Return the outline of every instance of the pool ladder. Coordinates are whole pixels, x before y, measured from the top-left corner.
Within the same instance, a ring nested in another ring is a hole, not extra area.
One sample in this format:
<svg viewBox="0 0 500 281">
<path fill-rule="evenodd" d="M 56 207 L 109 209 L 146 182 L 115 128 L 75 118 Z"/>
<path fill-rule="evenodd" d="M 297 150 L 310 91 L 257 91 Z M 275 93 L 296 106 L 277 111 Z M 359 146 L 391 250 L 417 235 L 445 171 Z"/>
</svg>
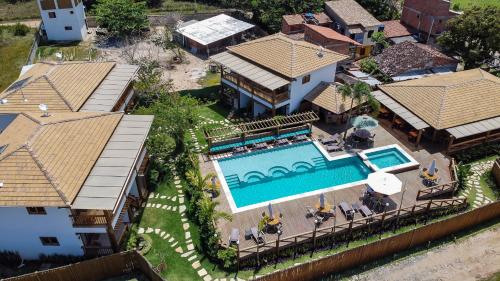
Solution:
<svg viewBox="0 0 500 281">
<path fill-rule="evenodd" d="M 239 175 L 234 174 L 225 177 L 226 182 L 228 185 L 230 187 L 239 185 L 241 182 L 238 176 Z"/>
<path fill-rule="evenodd" d="M 326 161 L 324 157 L 315 157 L 317 158 L 312 158 L 312 160 L 314 164 L 315 169 L 322 169 L 327 167 L 327 165 Z"/>
</svg>

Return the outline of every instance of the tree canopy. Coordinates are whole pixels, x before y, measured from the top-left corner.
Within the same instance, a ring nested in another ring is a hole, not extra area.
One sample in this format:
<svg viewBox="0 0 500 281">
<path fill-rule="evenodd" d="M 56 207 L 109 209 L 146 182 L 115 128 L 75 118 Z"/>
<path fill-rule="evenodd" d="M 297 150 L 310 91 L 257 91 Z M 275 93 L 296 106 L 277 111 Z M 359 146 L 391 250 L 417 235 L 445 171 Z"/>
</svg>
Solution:
<svg viewBox="0 0 500 281">
<path fill-rule="evenodd" d="M 491 6 L 485 7 L 474 7 L 465 11 L 462 15 L 456 17 L 448 21 L 448 31 L 444 32 L 438 39 L 438 43 L 447 51 L 456 53 L 460 55 L 465 65 L 465 69 L 469 69 L 477 67 L 492 60 L 496 51 L 499 51 L 500 41 L 500 8 Z"/>
<path fill-rule="evenodd" d="M 148 27 L 148 21 L 145 2 L 134 2 L 131 0 L 98 0 L 95 10 L 96 22 L 102 27 L 106 28 L 112 34 L 123 37 L 123 36 L 130 35 L 143 29 Z"/>
</svg>

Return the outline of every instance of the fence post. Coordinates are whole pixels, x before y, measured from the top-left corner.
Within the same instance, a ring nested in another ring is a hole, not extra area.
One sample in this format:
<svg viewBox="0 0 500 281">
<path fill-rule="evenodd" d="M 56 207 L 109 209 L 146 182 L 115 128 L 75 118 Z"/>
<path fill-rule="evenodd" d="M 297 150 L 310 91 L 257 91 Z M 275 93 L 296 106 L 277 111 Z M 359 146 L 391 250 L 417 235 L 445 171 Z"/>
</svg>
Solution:
<svg viewBox="0 0 500 281">
<path fill-rule="evenodd" d="M 350 239 L 351 238 L 352 230 L 353 220 L 350 220 L 349 225 L 347 240 L 346 249 L 349 245 Z"/>
<path fill-rule="evenodd" d="M 311 258 L 316 248 L 316 234 L 318 223 L 316 219 L 314 221 L 313 241 L 313 247 L 311 253 L 310 257 L 311 255 Z"/>
<path fill-rule="evenodd" d="M 293 259 L 295 260 L 297 252 L 297 236 L 295 236 L 294 239 L 294 252 Z"/>
<path fill-rule="evenodd" d="M 260 267 L 260 263 L 259 252 L 259 243 L 257 243 L 257 267 Z"/>
<path fill-rule="evenodd" d="M 423 224 L 427 224 L 427 223 L 429 216 L 429 214 L 432 202 L 432 199 L 430 200 L 429 201 L 426 208 L 425 219 L 425 223 Z"/>
<path fill-rule="evenodd" d="M 279 263 L 278 262 L 279 256 L 279 251 L 280 237 L 282 233 L 281 234 L 281 230 L 278 230 L 277 235 L 278 233 L 278 237 L 276 241 L 276 255 L 275 264 Z"/>
<path fill-rule="evenodd" d="M 240 262 L 240 247 L 238 242 L 237 244 L 237 272 L 239 272 Z"/>
</svg>

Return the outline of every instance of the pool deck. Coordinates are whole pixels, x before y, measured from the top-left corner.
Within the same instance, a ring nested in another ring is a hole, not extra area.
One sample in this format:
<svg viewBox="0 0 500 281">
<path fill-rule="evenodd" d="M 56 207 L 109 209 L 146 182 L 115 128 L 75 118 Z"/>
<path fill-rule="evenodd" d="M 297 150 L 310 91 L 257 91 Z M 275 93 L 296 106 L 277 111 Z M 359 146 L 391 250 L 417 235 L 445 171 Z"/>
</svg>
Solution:
<svg viewBox="0 0 500 281">
<path fill-rule="evenodd" d="M 440 171 L 441 183 L 450 182 L 449 159 L 435 148 L 421 147 L 417 148 L 392 130 L 384 126 L 380 126 L 372 131 L 376 134 L 373 148 L 397 143 L 400 146 L 424 167 L 430 164 L 431 160 L 436 159 L 437 167 Z M 274 212 L 283 214 L 283 237 L 297 235 L 314 229 L 314 218 L 306 218 L 306 207 L 315 205 L 320 199 L 315 195 L 280 203 L 273 204 Z M 221 188 L 221 194 L 216 199 L 220 204 L 217 209 L 233 215 L 233 221 L 218 221 L 218 228 L 222 235 L 222 242 L 227 243 L 232 228 L 238 228 L 240 232 L 240 249 L 255 245 L 254 240 L 244 240 L 245 229 L 258 226 L 263 212 L 267 212 L 267 207 L 261 207 L 233 214 L 226 195 Z M 414 205 L 419 189 L 424 187 L 417 168 L 396 174 L 406 187 L 406 191 L 389 197 L 390 206 L 388 210 L 395 209 L 402 203 L 402 207 Z M 335 200 L 336 206 L 342 201 L 351 204 L 360 201 L 362 194 L 366 187 L 362 185 L 324 193 L 327 201 L 332 205 Z M 337 128 L 335 126 L 320 124 L 319 127 L 313 126 L 313 132 L 312 137 L 317 139 L 321 135 L 325 136 L 336 132 Z M 200 156 L 200 164 L 202 173 L 215 172 L 213 163 L 204 156 Z M 342 214 L 338 213 L 336 219 L 336 224 L 341 224 L 347 221 Z M 264 234 L 267 242 L 276 240 L 277 234 Z M 322 227 L 333 226 L 334 219 L 330 218 L 320 226 Z M 329 155 L 336 156 L 346 152 L 337 152 Z M 361 214 L 356 213 L 355 218 L 361 218 Z"/>
</svg>

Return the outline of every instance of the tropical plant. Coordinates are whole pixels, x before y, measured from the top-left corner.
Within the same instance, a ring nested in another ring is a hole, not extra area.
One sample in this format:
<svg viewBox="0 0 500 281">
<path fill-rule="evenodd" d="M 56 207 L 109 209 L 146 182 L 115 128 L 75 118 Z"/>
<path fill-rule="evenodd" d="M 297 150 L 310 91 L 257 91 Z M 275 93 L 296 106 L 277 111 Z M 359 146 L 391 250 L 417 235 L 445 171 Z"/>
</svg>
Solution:
<svg viewBox="0 0 500 281">
<path fill-rule="evenodd" d="M 495 6 L 477 7 L 478 6 L 465 10 L 464 13 L 448 21 L 447 25 L 449 30 L 443 33 L 438 39 L 438 43 L 447 51 L 456 53 L 460 55 L 465 65 L 465 69 L 471 69 L 494 60 L 495 56 L 499 49 L 500 43 L 500 8 Z"/>
<path fill-rule="evenodd" d="M 214 201 L 207 197 L 208 196 L 203 196 L 199 202 L 198 203 L 200 218 L 202 221 L 207 222 L 215 223 L 220 219 L 226 220 L 228 221 L 232 221 L 232 216 L 228 213 L 216 210 L 217 206 L 220 204 L 218 201 Z"/>
<path fill-rule="evenodd" d="M 352 114 L 354 103 L 360 105 L 366 102 L 372 109 L 376 113 L 380 110 L 380 105 L 377 100 L 373 97 L 371 93 L 371 89 L 369 85 L 363 82 L 357 82 L 352 85 L 347 84 L 340 86 L 339 89 L 343 99 L 351 98 L 350 109 L 348 113 L 348 117 L 343 139 L 345 140 L 347 136 L 347 130 L 348 130 Z"/>
<path fill-rule="evenodd" d="M 389 47 L 389 43 L 387 41 L 383 32 L 374 32 L 372 35 L 371 40 L 376 43 L 376 45 L 374 49 L 373 49 L 376 55 L 382 51 L 382 49 Z"/>
<path fill-rule="evenodd" d="M 124 37 L 140 31 L 148 27 L 149 24 L 146 12 L 146 6 L 144 2 L 135 2 L 131 0 L 98 0 L 95 10 L 96 21 L 100 26 L 105 28 L 112 34 L 120 37 Z"/>
<path fill-rule="evenodd" d="M 237 257 L 237 253 L 235 249 L 231 247 L 230 247 L 226 249 L 219 250 L 217 254 L 218 258 L 220 259 L 222 263 L 222 267 L 227 270 L 233 269 L 236 263 Z"/>
</svg>

